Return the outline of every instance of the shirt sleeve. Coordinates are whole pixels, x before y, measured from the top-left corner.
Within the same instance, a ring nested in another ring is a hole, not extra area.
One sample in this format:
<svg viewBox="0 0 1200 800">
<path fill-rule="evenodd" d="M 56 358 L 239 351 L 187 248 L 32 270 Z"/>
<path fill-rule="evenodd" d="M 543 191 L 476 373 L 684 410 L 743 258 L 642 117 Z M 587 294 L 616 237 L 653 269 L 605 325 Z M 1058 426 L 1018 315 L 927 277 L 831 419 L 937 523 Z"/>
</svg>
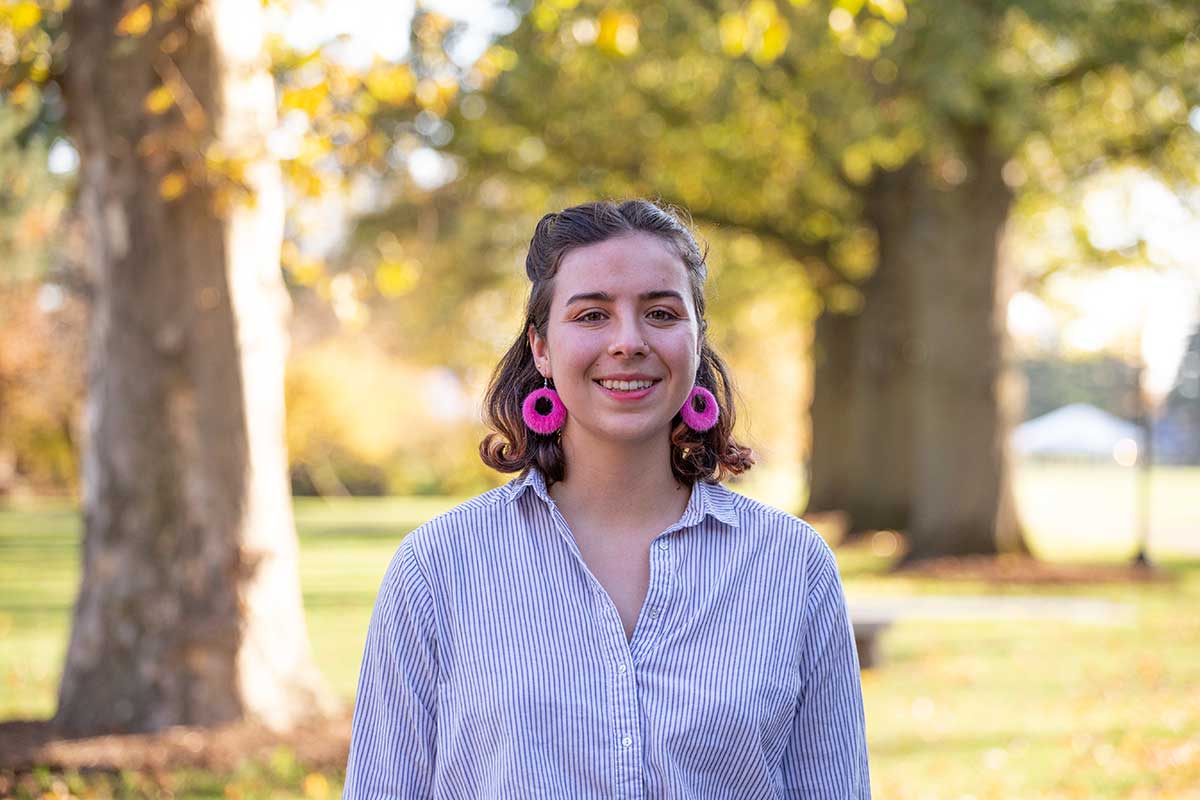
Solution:
<svg viewBox="0 0 1200 800">
<path fill-rule="evenodd" d="M 857 652 L 842 585 L 833 553 L 823 541 L 818 540 L 807 560 L 806 570 L 808 578 L 801 664 L 801 692 L 791 735 L 782 763 L 782 785 L 788 797 L 810 800 L 869 800 L 871 795 L 865 729 L 865 719 Z"/>
<path fill-rule="evenodd" d="M 368 629 L 356 695 L 343 800 L 431 798 L 436 754 L 438 655 L 433 597 L 416 559 L 410 534 L 402 542 L 383 579 Z"/>
</svg>

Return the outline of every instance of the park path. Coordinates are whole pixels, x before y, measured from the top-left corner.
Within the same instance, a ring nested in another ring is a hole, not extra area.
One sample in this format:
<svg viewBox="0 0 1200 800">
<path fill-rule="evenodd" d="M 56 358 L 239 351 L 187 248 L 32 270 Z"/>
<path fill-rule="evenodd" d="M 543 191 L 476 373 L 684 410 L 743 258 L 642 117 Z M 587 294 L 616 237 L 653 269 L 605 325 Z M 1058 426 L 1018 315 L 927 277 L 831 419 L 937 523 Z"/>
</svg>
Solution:
<svg viewBox="0 0 1200 800">
<path fill-rule="evenodd" d="M 847 599 L 851 618 L 855 623 L 915 621 L 975 621 L 1046 620 L 1108 625 L 1133 624 L 1136 609 L 1132 604 L 1098 599 L 1036 595 L 994 595 L 988 596 L 853 597 Z"/>
</svg>

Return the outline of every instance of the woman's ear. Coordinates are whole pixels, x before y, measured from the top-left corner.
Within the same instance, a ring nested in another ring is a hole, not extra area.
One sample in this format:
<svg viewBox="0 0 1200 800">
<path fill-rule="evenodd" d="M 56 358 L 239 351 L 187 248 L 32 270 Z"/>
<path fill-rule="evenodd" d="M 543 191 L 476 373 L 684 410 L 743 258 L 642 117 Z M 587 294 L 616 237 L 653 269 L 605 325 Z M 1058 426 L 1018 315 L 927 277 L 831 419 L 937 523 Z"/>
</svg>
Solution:
<svg viewBox="0 0 1200 800">
<path fill-rule="evenodd" d="M 529 344 L 535 363 L 540 372 L 544 375 L 547 374 L 541 366 L 541 362 L 545 361 L 546 353 L 545 341 L 538 334 L 535 328 L 531 323 L 527 330 L 527 336 Z"/>
</svg>

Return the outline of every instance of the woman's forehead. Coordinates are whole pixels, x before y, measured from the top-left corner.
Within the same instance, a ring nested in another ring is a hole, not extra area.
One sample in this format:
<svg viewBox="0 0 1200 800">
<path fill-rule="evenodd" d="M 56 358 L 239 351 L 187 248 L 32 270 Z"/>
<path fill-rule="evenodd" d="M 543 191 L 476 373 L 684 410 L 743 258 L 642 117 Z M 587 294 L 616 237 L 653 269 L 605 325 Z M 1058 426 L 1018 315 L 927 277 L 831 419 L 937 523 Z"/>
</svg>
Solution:
<svg viewBox="0 0 1200 800">
<path fill-rule="evenodd" d="M 612 296 L 637 296 L 651 291 L 671 289 L 686 295 L 688 288 L 687 268 L 669 241 L 650 234 L 639 233 L 607 240 L 571 250 L 562 258 L 556 277 L 556 295 L 561 294 L 557 289 L 568 288 L 570 293 L 561 293 L 564 301 L 578 292 L 603 292 Z"/>
</svg>

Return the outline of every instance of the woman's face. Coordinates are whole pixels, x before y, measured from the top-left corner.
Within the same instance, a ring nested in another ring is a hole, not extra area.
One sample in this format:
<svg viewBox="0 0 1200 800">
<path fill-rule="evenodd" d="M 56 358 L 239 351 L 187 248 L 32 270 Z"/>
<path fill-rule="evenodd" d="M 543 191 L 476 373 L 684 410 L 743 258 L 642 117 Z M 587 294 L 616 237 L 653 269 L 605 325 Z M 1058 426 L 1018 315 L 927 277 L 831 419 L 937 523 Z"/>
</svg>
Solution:
<svg viewBox="0 0 1200 800">
<path fill-rule="evenodd" d="M 605 441 L 640 441 L 669 434 L 669 423 L 689 395 L 700 363 L 698 326 L 685 265 L 669 244 L 655 235 L 640 232 L 570 250 L 561 262 L 554 284 L 546 337 L 544 341 L 531 326 L 528 333 L 534 358 L 542 374 L 552 378 L 569 415 L 564 435 L 591 437 Z M 603 385 L 612 379 L 635 381 L 636 387 Z"/>
</svg>

